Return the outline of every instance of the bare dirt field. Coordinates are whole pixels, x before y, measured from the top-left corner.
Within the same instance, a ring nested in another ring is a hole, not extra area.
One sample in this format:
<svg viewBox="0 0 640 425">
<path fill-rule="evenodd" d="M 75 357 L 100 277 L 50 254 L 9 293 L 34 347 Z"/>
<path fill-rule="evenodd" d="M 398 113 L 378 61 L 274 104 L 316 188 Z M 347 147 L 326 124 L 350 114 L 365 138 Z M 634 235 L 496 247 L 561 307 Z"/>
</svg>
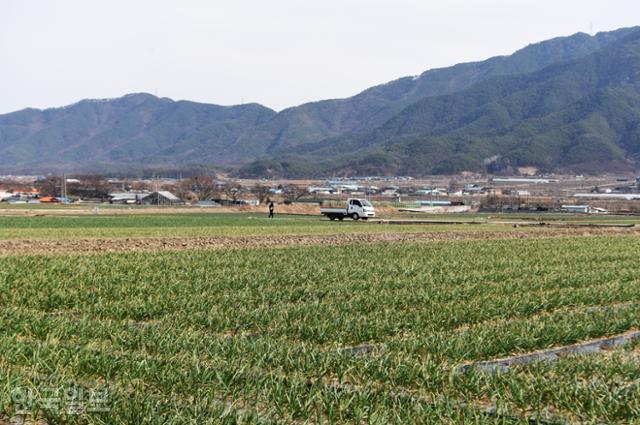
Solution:
<svg viewBox="0 0 640 425">
<path fill-rule="evenodd" d="M 80 254 L 92 254 L 110 252 L 128 252 L 135 251 L 148 252 L 172 250 L 205 249 L 232 249 L 236 248 L 341 245 L 369 243 L 394 243 L 499 239 L 572 237 L 585 236 L 618 236 L 623 235 L 640 236 L 640 229 L 634 228 L 537 228 L 524 230 L 488 231 L 424 232 L 395 232 L 316 235 L 245 236 L 237 237 L 151 237 L 117 238 L 34 239 L 4 240 L 0 241 L 0 256 L 21 255 Z"/>
</svg>

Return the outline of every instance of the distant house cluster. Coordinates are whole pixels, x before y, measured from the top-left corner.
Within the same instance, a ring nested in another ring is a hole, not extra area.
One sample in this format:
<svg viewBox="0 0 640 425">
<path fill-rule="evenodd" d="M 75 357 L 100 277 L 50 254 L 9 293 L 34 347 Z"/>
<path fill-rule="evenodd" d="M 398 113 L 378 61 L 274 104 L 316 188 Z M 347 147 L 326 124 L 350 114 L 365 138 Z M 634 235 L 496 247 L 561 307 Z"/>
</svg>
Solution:
<svg viewBox="0 0 640 425">
<path fill-rule="evenodd" d="M 128 206 L 192 206 L 204 208 L 227 206 L 244 207 L 259 206 L 272 201 L 285 204 L 318 204 L 341 203 L 348 197 L 366 198 L 376 202 L 384 202 L 393 207 L 416 211 L 461 211 L 468 207 L 487 212 L 538 211 L 601 213 L 614 201 L 618 203 L 640 201 L 640 178 L 566 176 L 559 178 L 544 175 L 536 176 L 492 177 L 474 175 L 440 176 L 418 179 L 407 177 L 354 177 L 334 178 L 311 181 L 271 180 L 238 180 L 227 177 L 223 178 L 209 177 L 127 179 L 92 175 L 50 176 L 0 176 L 0 203 L 36 203 L 49 204 L 90 203 Z M 626 210 L 640 212 L 640 203 L 625 206 Z"/>
</svg>

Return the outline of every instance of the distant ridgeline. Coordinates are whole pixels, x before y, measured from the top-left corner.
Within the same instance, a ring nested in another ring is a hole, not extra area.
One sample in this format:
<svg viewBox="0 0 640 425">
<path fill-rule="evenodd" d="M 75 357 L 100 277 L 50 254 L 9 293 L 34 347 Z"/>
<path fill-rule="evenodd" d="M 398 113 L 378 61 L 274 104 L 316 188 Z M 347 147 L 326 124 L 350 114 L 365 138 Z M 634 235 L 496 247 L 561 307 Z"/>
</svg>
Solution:
<svg viewBox="0 0 640 425">
<path fill-rule="evenodd" d="M 277 112 L 257 104 L 222 106 L 158 98 L 148 94 L 132 94 L 116 99 L 78 102 L 67 107 L 42 110 L 28 109 L 0 116 L 0 167 L 10 172 L 86 171 L 101 172 L 128 172 L 142 169 L 186 169 L 212 166 L 233 168 L 243 177 L 277 176 L 306 177 L 325 175 L 423 175 L 466 171 L 511 172 L 520 167 L 534 167 L 540 170 L 588 173 L 640 169 L 640 28 L 635 27 L 590 36 L 580 33 L 531 45 L 511 55 L 429 71 L 370 88 L 352 98 L 314 102 Z"/>
</svg>

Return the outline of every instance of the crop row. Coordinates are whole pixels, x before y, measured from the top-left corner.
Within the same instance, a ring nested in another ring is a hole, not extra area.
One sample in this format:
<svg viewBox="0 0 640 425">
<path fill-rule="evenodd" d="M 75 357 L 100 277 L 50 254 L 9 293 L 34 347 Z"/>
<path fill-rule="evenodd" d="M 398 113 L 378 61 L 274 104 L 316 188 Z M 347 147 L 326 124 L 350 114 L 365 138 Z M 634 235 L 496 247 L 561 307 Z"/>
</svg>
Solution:
<svg viewBox="0 0 640 425">
<path fill-rule="evenodd" d="M 82 216 L 48 216 L 36 217 L 10 216 L 0 217 L 0 239 L 18 239 L 41 238 L 53 239 L 62 238 L 171 237 L 242 236 L 256 235 L 267 236 L 271 235 L 355 233 L 360 232 L 375 233 L 391 231 L 388 225 L 379 225 L 348 221 L 337 223 L 318 217 L 292 216 L 278 216 L 271 221 L 266 215 L 239 213 L 230 214 L 214 213 L 211 214 L 176 214 L 172 215 L 150 214 L 146 215 Z M 486 225 L 441 226 L 435 225 L 423 224 L 407 226 L 394 226 L 392 230 L 396 232 L 423 231 L 437 231 L 482 230 L 491 231 L 514 230 L 508 226 Z"/>
<path fill-rule="evenodd" d="M 505 376 L 463 375 L 453 373 L 458 364 L 618 333 L 640 325 L 640 298 L 636 254 L 640 241 L 629 237 L 593 238 L 552 240 L 477 241 L 408 245 L 373 245 L 365 247 L 312 247 L 268 250 L 200 251 L 148 254 L 133 253 L 92 256 L 14 257 L 0 259 L 0 361 L 3 410 L 10 416 L 14 413 L 9 390 L 22 385 L 36 389 L 69 381 L 106 383 L 112 391 L 112 409 L 107 413 L 66 419 L 93 422 L 200 423 L 222 417 L 229 421 L 314 421 L 400 423 L 448 418 L 452 423 L 502 421 L 471 407 L 491 402 L 519 416 L 557 413 L 587 421 L 633 417 L 637 402 L 621 403 L 612 398 L 633 379 L 634 363 L 621 361 L 635 353 L 588 359 L 566 359 L 557 365 L 529 365 Z M 364 355 L 344 355 L 338 348 L 368 342 L 381 348 Z M 590 387 L 569 378 L 571 367 L 587 379 L 593 375 L 601 385 Z M 470 408 L 460 409 L 459 401 L 469 402 Z M 603 372 L 591 373 L 597 361 Z M 554 412 L 540 412 L 547 405 Z"/>
</svg>

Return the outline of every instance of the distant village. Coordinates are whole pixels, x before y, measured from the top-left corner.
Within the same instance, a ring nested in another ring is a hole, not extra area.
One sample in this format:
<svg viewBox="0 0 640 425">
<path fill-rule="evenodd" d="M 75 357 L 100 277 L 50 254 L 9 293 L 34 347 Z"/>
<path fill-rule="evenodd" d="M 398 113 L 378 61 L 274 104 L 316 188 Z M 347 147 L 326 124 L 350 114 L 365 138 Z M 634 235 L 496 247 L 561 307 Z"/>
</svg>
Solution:
<svg viewBox="0 0 640 425">
<path fill-rule="evenodd" d="M 382 202 L 406 211 L 443 212 L 489 211 L 503 212 L 514 211 L 563 211 L 577 213 L 598 213 L 617 212 L 640 213 L 640 177 L 624 176 L 585 177 L 581 176 L 542 176 L 490 177 L 476 176 L 434 177 L 430 179 L 415 179 L 411 177 L 364 177 L 308 181 L 240 180 L 217 176 L 199 176 L 184 178 L 167 178 L 127 179 L 88 174 L 63 176 L 26 176 L 10 175 L 0 176 L 0 202 L 6 204 L 92 204 L 214 207 L 231 206 L 259 206 L 271 201 L 284 204 L 301 203 L 329 204 L 350 197 L 365 197 L 375 202 Z"/>
</svg>

